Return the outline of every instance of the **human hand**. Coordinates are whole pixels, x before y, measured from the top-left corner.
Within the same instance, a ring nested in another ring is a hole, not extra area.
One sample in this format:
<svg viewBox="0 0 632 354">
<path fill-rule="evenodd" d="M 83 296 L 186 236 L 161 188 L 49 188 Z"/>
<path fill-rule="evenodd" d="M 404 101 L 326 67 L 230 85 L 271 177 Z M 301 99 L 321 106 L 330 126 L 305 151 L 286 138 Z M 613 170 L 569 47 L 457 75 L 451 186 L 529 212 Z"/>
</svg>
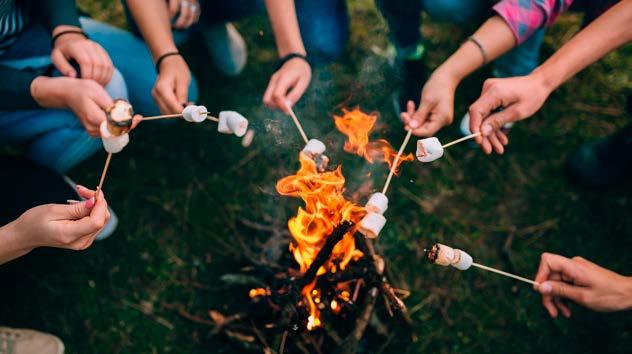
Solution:
<svg viewBox="0 0 632 354">
<path fill-rule="evenodd" d="M 303 95 L 310 83 L 312 74 L 310 65 L 304 60 L 300 58 L 295 58 L 288 61 L 276 72 L 272 75 L 267 88 L 263 96 L 263 102 L 268 107 L 280 110 L 289 115 L 289 110 Z"/>
<path fill-rule="evenodd" d="M 82 198 L 87 199 L 82 202 L 74 204 L 49 204 L 38 206 L 28 210 L 12 223 L 11 227 L 16 238 L 25 250 L 30 250 L 37 247 L 51 247 L 78 250 L 83 250 L 90 246 L 97 235 L 108 221 L 110 216 L 105 198 L 101 191 L 95 201 L 96 193 L 81 186 L 77 186 L 77 191 Z"/>
<path fill-rule="evenodd" d="M 79 65 L 81 73 L 81 78 L 94 80 L 103 86 L 107 85 L 111 80 L 114 70 L 113 64 L 107 52 L 97 43 L 78 33 L 68 33 L 57 38 L 54 44 L 55 45 L 51 53 L 51 59 L 56 68 L 65 76 L 73 78 L 78 78 L 77 73 L 69 61 L 73 60 Z M 68 30 L 76 30 L 80 31 L 81 29 L 76 27 L 63 25 L 55 28 L 52 35 Z"/>
<path fill-rule="evenodd" d="M 550 253 L 542 253 L 541 261 L 535 281 L 541 284 L 534 288 L 542 294 L 542 303 L 549 313 L 554 319 L 560 311 L 567 318 L 571 316 L 571 311 L 562 299 L 568 299 L 594 310 L 604 312 L 617 311 L 632 308 L 632 278 L 626 277 L 599 266 L 581 257 L 575 257 L 571 259 Z"/>
<path fill-rule="evenodd" d="M 160 72 L 152 92 L 153 97 L 159 107 L 162 114 L 172 114 L 181 113 L 183 109 L 188 103 L 188 91 L 191 80 L 191 74 L 188 66 L 184 59 L 179 55 L 174 55 L 165 58 L 160 65 Z"/>
<path fill-rule="evenodd" d="M 470 132 L 483 134 L 475 139 L 486 154 L 490 154 L 492 150 L 501 155 L 508 142 L 507 135 L 500 131 L 504 124 L 521 120 L 528 118 L 540 109 L 550 94 L 549 90 L 538 77 L 532 74 L 528 76 L 499 79 L 489 79 L 485 81 L 480 98 L 469 107 L 470 123 Z"/>
<path fill-rule="evenodd" d="M 169 15 L 172 20 L 177 19 L 173 25 L 174 29 L 186 29 L 190 27 L 199 21 L 201 11 L 199 1 L 195 0 L 168 0 Z"/>
<path fill-rule="evenodd" d="M 408 112 L 402 112 L 401 117 L 407 127 L 411 129 L 414 135 L 425 137 L 433 136 L 437 132 L 443 127 L 452 123 L 454 111 L 454 97 L 458 81 L 449 75 L 436 71 L 431 76 L 424 86 L 421 95 L 420 104 L 417 110 L 412 113 Z"/>
<path fill-rule="evenodd" d="M 106 118 L 105 110 L 113 104 L 113 100 L 101 85 L 92 80 L 61 77 L 49 77 L 39 76 L 31 84 L 31 94 L 35 101 L 42 107 L 53 108 L 68 109 L 72 110 L 81 122 L 88 133 L 92 136 L 99 136 L 99 126 Z"/>
</svg>

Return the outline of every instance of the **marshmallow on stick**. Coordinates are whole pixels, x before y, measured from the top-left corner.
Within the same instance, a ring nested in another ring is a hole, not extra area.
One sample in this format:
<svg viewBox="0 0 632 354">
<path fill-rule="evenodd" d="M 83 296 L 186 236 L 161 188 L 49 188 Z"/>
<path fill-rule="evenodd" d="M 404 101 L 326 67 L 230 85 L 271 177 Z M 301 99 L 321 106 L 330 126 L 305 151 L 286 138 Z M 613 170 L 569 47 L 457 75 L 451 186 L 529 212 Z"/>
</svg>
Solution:
<svg viewBox="0 0 632 354">
<path fill-rule="evenodd" d="M 417 148 L 416 155 L 418 160 L 425 163 L 434 161 L 442 157 L 444 153 L 444 149 L 441 144 L 439 140 L 435 137 L 426 138 L 418 140 L 417 144 Z"/>
<path fill-rule="evenodd" d="M 207 119 L 208 112 L 205 106 L 189 105 L 183 109 L 182 114 L 183 119 L 188 122 L 201 123 Z"/>
<path fill-rule="evenodd" d="M 128 133 L 132 125 L 133 109 L 130 103 L 121 99 L 117 99 L 111 107 L 106 112 L 107 120 L 100 125 L 100 133 L 105 150 L 109 153 L 119 153 L 129 142 L 129 137 Z"/>
<path fill-rule="evenodd" d="M 379 234 L 386 223 L 386 219 L 383 215 L 388 207 L 388 198 L 382 193 L 378 192 L 371 195 L 365 207 L 368 212 L 360 222 L 359 225 L 359 232 L 368 238 L 376 238 Z"/>
<path fill-rule="evenodd" d="M 248 127 L 248 120 L 237 112 L 233 111 L 222 111 L 219 115 L 218 128 L 218 132 L 226 134 L 233 134 L 238 137 L 242 137 L 246 134 Z"/>
<path fill-rule="evenodd" d="M 323 153 L 326 151 L 326 147 L 324 143 L 317 139 L 310 139 L 307 143 L 304 148 L 301 152 L 306 155 L 315 162 L 319 171 L 325 171 L 329 161 L 329 158 Z"/>
</svg>

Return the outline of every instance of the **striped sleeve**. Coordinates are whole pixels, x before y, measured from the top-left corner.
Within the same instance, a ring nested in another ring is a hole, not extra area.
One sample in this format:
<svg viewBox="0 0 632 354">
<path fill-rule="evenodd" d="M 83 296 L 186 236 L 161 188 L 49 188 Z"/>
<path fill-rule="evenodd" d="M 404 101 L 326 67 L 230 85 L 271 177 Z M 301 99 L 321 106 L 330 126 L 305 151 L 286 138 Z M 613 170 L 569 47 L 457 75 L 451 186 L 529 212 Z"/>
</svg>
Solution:
<svg viewBox="0 0 632 354">
<path fill-rule="evenodd" d="M 494 6 L 494 11 L 505 20 L 510 27 L 518 45 L 527 40 L 533 33 L 542 27 L 550 25 L 555 22 L 558 16 L 569 8 L 574 0 L 503 0 Z"/>
</svg>

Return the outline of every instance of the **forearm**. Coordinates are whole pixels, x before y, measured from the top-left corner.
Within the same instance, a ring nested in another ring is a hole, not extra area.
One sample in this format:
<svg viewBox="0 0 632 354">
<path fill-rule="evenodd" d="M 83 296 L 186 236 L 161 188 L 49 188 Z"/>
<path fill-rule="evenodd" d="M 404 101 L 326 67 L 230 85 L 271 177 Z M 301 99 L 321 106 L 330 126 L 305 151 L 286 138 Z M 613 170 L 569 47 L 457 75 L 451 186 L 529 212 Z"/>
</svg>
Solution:
<svg viewBox="0 0 632 354">
<path fill-rule="evenodd" d="M 15 229 L 15 221 L 4 226 L 0 227 L 0 265 L 8 262 L 12 260 L 20 257 L 30 252 L 29 248 L 23 246 L 20 241 L 17 233 Z"/>
<path fill-rule="evenodd" d="M 290 53 L 295 53 L 306 54 L 301 36 L 297 18 L 294 0 L 266 0 L 265 2 L 274 34 L 280 58 Z"/>
<path fill-rule="evenodd" d="M 177 50 L 173 37 L 171 27 L 167 4 L 164 0 L 126 0 L 129 9 L 133 17 L 155 60 L 164 54 L 170 52 Z"/>
<path fill-rule="evenodd" d="M 485 64 L 484 60 L 492 61 L 512 49 L 516 45 L 514 36 L 510 28 L 504 20 L 498 16 L 494 16 L 485 22 L 472 36 L 481 44 L 485 53 L 485 58 L 481 49 L 473 41 L 467 41 L 440 66 L 437 70 L 438 72 L 448 74 L 456 80 L 460 81 Z"/>
<path fill-rule="evenodd" d="M 632 4 L 632 0 L 625 0 L 616 5 L 593 22 L 564 45 L 532 74 L 536 78 L 544 83 L 551 92 L 579 72 L 604 56 L 622 45 L 632 41 Z"/>
</svg>

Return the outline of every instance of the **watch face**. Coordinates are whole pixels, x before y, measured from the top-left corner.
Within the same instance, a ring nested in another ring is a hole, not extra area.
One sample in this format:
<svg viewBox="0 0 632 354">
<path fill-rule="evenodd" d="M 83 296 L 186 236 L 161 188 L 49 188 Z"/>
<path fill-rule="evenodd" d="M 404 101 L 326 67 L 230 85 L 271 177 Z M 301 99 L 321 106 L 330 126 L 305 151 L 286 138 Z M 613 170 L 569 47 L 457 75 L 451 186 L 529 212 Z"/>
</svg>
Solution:
<svg viewBox="0 0 632 354">
<path fill-rule="evenodd" d="M 128 101 L 122 99 L 118 99 L 114 101 L 114 103 L 106 112 L 108 122 L 115 126 L 120 127 L 131 127 L 133 114 L 133 109 L 131 105 Z"/>
</svg>

